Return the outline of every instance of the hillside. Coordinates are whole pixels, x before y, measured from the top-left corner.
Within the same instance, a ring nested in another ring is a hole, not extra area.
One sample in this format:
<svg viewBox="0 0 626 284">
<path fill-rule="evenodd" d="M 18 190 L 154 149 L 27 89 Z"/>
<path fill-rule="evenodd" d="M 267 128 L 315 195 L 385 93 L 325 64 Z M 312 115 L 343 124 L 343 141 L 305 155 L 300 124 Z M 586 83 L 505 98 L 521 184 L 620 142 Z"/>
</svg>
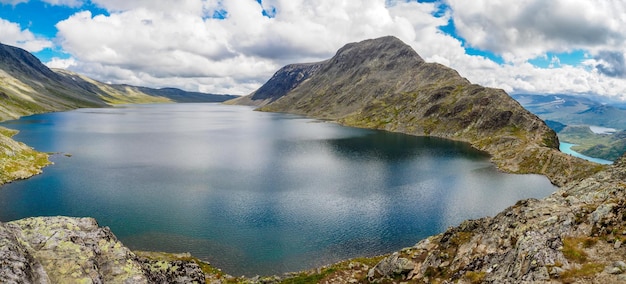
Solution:
<svg viewBox="0 0 626 284">
<path fill-rule="evenodd" d="M 157 89 L 120 85 L 110 85 L 64 70 L 51 70 L 40 62 L 36 57 L 24 50 L 11 46 L 0 44 L 0 121 L 17 118 L 21 116 L 52 111 L 59 111 L 87 107 L 105 107 L 113 104 L 126 103 L 179 102 L 220 102 L 235 98 L 235 96 L 218 95 L 194 93 L 173 89 Z"/>
<path fill-rule="evenodd" d="M 540 118 L 525 109 L 503 91 L 472 84 L 452 69 L 436 63 L 426 63 L 411 47 L 394 37 L 384 37 L 350 44 L 340 49 L 333 58 L 316 64 L 288 66 L 278 71 L 264 86 L 240 101 L 263 106 L 258 110 L 266 111 L 294 113 L 322 119 L 333 120 L 349 126 L 378 129 L 416 135 L 429 135 L 469 142 L 476 148 L 490 153 L 500 169 L 516 173 L 537 173 L 547 175 L 554 184 L 563 185 L 568 181 L 581 179 L 599 170 L 600 166 L 558 152 L 558 137 Z M 272 94 L 270 86 L 281 86 Z M 301 66 L 316 66 L 308 70 Z"/>
<path fill-rule="evenodd" d="M 0 44 L 0 121 L 18 118 L 22 116 L 40 113 L 90 107 L 106 107 L 114 104 L 135 103 L 184 102 L 222 102 L 236 97 L 228 95 L 218 95 L 190 92 L 170 88 L 156 89 L 123 85 L 112 85 L 103 83 L 72 72 L 61 70 L 51 70 L 41 63 L 36 57 L 24 50 L 14 47 Z M 36 152 L 24 144 L 13 141 L 10 137 L 14 135 L 14 131 L 0 127 L 0 185 L 13 180 L 25 178 L 41 172 L 41 168 L 49 163 L 46 154 Z"/>
</svg>

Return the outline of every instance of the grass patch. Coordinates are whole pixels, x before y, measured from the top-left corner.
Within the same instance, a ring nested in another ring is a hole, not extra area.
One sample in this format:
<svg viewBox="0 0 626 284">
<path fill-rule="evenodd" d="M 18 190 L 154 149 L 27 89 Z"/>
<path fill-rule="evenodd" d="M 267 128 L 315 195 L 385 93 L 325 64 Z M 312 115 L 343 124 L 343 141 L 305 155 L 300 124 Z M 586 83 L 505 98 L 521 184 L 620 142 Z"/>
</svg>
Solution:
<svg viewBox="0 0 626 284">
<path fill-rule="evenodd" d="M 320 283 L 324 279 L 338 272 L 350 270 L 350 264 L 358 264 L 365 265 L 371 268 L 388 256 L 384 255 L 385 256 L 365 257 L 357 258 L 345 261 L 322 268 L 316 271 L 308 271 L 302 272 L 292 277 L 279 282 L 285 284 L 295 284 L 316 283 Z M 365 281 L 366 275 L 362 275 L 362 279 L 361 280 Z"/>
<path fill-rule="evenodd" d="M 477 272 L 473 271 L 469 271 L 465 273 L 465 277 L 470 283 L 475 284 L 482 283 L 484 279 L 486 276 L 486 272 L 481 271 Z"/>
<path fill-rule="evenodd" d="M 0 127 L 0 135 L 6 136 L 6 137 L 10 138 L 17 134 L 18 132 L 17 130 L 9 129 L 4 127 Z"/>
<path fill-rule="evenodd" d="M 605 265 L 598 263 L 584 263 L 580 269 L 574 269 L 563 272 L 560 277 L 564 283 L 570 283 L 575 279 L 579 279 L 585 277 L 589 277 L 597 274 L 603 271 L 605 267 Z"/>
<path fill-rule="evenodd" d="M 568 260 L 573 261 L 579 263 L 584 263 L 587 261 L 588 255 L 583 249 L 589 248 L 597 243 L 597 239 L 588 237 L 581 237 L 577 238 L 567 237 L 563 239 L 563 248 L 562 253 Z"/>
</svg>

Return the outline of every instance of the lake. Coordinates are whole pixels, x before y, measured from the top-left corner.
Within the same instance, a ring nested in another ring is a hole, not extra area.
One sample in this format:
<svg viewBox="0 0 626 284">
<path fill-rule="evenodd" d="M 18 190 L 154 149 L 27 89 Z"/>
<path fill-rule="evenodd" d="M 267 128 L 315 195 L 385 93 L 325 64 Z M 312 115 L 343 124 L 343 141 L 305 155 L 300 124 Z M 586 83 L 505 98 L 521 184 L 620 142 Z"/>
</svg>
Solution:
<svg viewBox="0 0 626 284">
<path fill-rule="evenodd" d="M 577 152 L 571 149 L 573 147 L 577 145 L 575 144 L 563 142 L 560 142 L 560 145 L 559 150 L 564 153 L 567 154 L 583 159 L 600 164 L 607 165 L 609 165 L 613 163 L 612 161 L 606 160 L 603 159 L 590 157 Z"/>
<path fill-rule="evenodd" d="M 0 124 L 21 131 L 15 138 L 41 151 L 58 153 L 52 156 L 54 164 L 44 169 L 44 174 L 0 187 L 0 221 L 9 221 L 26 217 L 63 215 L 95 217 L 101 226 L 109 226 L 122 242 L 132 249 L 191 253 L 234 275 L 267 275 L 306 269 L 354 257 L 378 255 L 413 245 L 423 238 L 440 232 L 467 219 L 493 215 L 523 198 L 547 196 L 556 189 L 544 176 L 503 174 L 494 168 L 487 155 L 459 142 L 345 127 L 336 124 L 291 115 L 257 112 L 249 107 L 214 104 L 159 104 L 155 105 L 131 105 L 101 109 L 82 109 L 74 111 L 36 115 Z"/>
</svg>

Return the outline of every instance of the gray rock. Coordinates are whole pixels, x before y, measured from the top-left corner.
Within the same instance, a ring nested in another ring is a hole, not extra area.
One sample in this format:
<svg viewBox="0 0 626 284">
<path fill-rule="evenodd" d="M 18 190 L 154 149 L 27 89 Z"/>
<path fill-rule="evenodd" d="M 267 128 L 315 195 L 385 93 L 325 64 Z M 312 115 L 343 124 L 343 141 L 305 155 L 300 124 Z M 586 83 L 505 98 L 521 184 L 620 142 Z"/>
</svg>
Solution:
<svg viewBox="0 0 626 284">
<path fill-rule="evenodd" d="M 415 264 L 407 258 L 401 258 L 398 253 L 395 253 L 390 256 L 382 260 L 376 265 L 368 271 L 368 280 L 372 281 L 377 278 L 384 278 L 391 277 L 395 275 L 404 275 L 409 273 L 415 268 Z"/>
<path fill-rule="evenodd" d="M 120 242 L 107 227 L 99 227 L 96 221 L 91 218 L 49 217 L 38 217 L 19 220 L 0 225 L 0 283 L 181 283 L 204 282 L 205 276 L 197 264 L 182 261 L 174 262 L 163 261 L 159 263 L 139 261 L 137 256 Z"/>
<path fill-rule="evenodd" d="M 595 211 L 591 213 L 591 220 L 594 224 L 597 223 L 606 217 L 612 210 L 616 205 L 617 204 L 611 203 L 609 204 L 603 204 L 598 207 Z"/>
</svg>

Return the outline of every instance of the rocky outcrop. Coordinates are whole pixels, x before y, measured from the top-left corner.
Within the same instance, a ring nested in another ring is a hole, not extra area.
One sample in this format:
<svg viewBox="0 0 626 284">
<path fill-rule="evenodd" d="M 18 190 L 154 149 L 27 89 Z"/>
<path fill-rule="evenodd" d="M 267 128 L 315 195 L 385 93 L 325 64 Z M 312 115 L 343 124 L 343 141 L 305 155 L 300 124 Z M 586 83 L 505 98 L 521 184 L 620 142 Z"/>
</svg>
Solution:
<svg viewBox="0 0 626 284">
<path fill-rule="evenodd" d="M 14 180 L 23 179 L 33 176 L 33 175 L 41 173 L 43 167 L 50 164 L 47 154 L 38 152 L 24 144 L 13 140 L 10 138 L 18 132 L 16 131 L 0 127 L 0 185 Z"/>
<path fill-rule="evenodd" d="M 413 247 L 407 248 L 384 259 L 368 272 L 369 280 L 373 282 L 382 282 L 392 279 L 400 280 L 410 283 L 442 283 L 446 281 L 462 283 L 534 283 L 539 282 L 626 283 L 626 248 L 624 244 L 626 237 L 626 157 L 622 157 L 610 168 L 583 180 L 570 184 L 542 200 L 530 199 L 521 201 L 492 218 L 465 221 L 460 225 L 440 234 L 421 241 Z M 384 270 L 377 267 L 389 267 Z"/>
<path fill-rule="evenodd" d="M 426 62 L 409 46 L 394 37 L 384 37 L 346 45 L 338 51 L 334 57 L 326 61 L 309 65 L 308 73 L 301 71 L 304 65 L 288 66 L 280 70 L 258 91 L 239 101 L 264 105 L 260 110 L 265 111 L 294 113 L 322 119 L 335 120 L 345 125 L 399 132 L 414 135 L 427 135 L 469 142 L 476 148 L 490 153 L 498 167 L 503 170 L 516 173 L 535 173 L 547 175 L 554 184 L 561 185 L 570 180 L 579 180 L 603 168 L 586 161 L 558 152 L 559 141 L 555 133 L 539 118 L 525 109 L 503 91 L 472 84 L 454 70 L 439 64 Z"/>
<path fill-rule="evenodd" d="M 205 275 L 196 262 L 188 260 L 160 261 L 140 257 L 121 244 L 107 227 L 99 227 L 95 220 L 90 218 L 48 217 L 36 217 L 0 224 L 0 283 L 205 283 Z"/>
<path fill-rule="evenodd" d="M 248 96 L 242 97 L 226 102 L 228 104 L 234 104 L 256 106 L 263 106 L 273 102 L 288 94 L 292 90 L 320 70 L 324 62 L 318 63 L 293 64 L 283 67 L 278 71 L 260 88 Z"/>
</svg>

